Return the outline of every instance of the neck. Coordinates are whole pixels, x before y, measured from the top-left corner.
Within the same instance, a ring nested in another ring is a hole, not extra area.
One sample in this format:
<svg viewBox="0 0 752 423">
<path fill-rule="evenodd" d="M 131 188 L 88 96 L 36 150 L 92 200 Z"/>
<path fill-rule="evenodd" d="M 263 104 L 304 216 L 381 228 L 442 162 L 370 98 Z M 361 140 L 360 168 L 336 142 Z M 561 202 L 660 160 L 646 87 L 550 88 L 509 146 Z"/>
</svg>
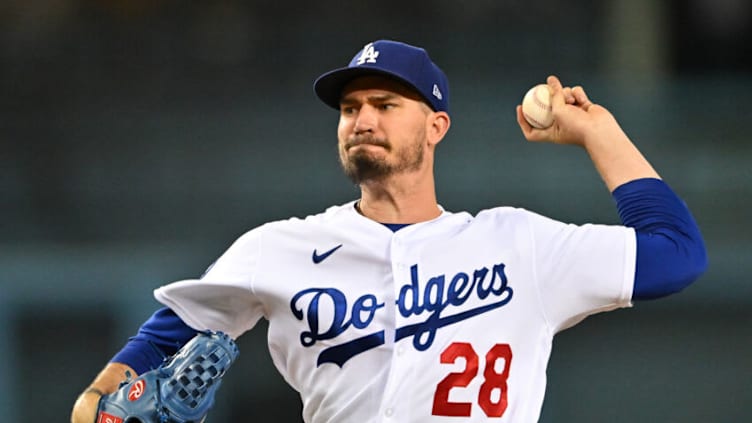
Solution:
<svg viewBox="0 0 752 423">
<path fill-rule="evenodd" d="M 425 174 L 408 174 L 394 175 L 384 180 L 363 182 L 360 186 L 361 190 L 361 198 L 358 204 L 358 208 L 361 214 L 375 221 L 382 223 L 417 223 L 437 218 L 441 213 L 437 202 L 433 177 L 431 173 Z"/>
</svg>

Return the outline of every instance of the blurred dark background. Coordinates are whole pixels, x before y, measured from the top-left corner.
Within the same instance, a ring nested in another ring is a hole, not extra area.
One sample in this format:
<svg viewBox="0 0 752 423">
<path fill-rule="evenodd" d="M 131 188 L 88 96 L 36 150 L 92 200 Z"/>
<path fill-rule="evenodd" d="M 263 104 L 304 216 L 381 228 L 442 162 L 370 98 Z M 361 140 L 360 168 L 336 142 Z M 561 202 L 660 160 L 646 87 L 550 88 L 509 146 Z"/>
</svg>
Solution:
<svg viewBox="0 0 752 423">
<path fill-rule="evenodd" d="M 541 422 L 748 422 L 752 393 L 752 236 L 749 223 L 752 183 L 749 100 L 752 90 L 752 3 L 745 0 L 506 1 L 502 0 L 345 2 L 106 0 L 6 0 L 0 6 L 0 295 L 0 409 L 6 422 L 67 421 L 74 398 L 158 305 L 150 292 L 163 283 L 197 276 L 243 232 L 266 221 L 311 214 L 354 198 L 358 191 L 341 176 L 335 150 L 336 113 L 320 103 L 312 93 L 312 80 L 326 70 L 345 65 L 365 43 L 383 37 L 423 45 L 450 76 L 453 128 L 437 152 L 438 199 L 447 209 L 472 211 L 499 205 L 522 206 L 567 222 L 619 222 L 610 197 L 582 150 L 526 143 L 515 125 L 514 108 L 526 90 L 554 72 L 568 85 L 584 84 L 593 100 L 606 105 L 663 176 L 687 200 L 705 235 L 710 257 L 710 270 L 695 284 L 677 296 L 590 318 L 556 338 Z M 240 338 L 241 358 L 226 379 L 209 421 L 301 421 L 299 399 L 274 369 L 265 346 L 265 323 Z"/>
</svg>

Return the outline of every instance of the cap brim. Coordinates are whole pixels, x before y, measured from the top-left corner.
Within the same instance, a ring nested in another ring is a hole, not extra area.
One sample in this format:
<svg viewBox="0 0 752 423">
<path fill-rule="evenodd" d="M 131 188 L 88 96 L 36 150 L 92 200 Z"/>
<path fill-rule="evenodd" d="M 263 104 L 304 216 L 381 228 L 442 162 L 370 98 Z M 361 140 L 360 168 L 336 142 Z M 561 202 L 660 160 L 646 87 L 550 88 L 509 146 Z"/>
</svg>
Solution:
<svg viewBox="0 0 752 423">
<path fill-rule="evenodd" d="M 320 76 L 314 83 L 314 90 L 318 97 L 326 104 L 335 109 L 339 110 L 342 92 L 348 83 L 357 77 L 369 75 L 378 75 L 390 77 L 410 87 L 420 94 L 420 91 L 404 78 L 397 74 L 392 72 L 388 72 L 378 68 L 373 68 L 365 66 L 335 69 Z"/>
</svg>

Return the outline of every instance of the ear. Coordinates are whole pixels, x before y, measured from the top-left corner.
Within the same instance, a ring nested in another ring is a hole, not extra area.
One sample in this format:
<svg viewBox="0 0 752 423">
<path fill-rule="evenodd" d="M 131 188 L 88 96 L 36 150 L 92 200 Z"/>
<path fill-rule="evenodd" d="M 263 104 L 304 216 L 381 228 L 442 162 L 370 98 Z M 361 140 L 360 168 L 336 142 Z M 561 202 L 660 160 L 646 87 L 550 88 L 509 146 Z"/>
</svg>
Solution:
<svg viewBox="0 0 752 423">
<path fill-rule="evenodd" d="M 436 145 L 443 139 L 449 129 L 451 122 L 449 115 L 446 112 L 441 111 L 437 112 L 433 112 L 428 116 L 427 123 L 427 140 L 430 145 Z"/>
</svg>

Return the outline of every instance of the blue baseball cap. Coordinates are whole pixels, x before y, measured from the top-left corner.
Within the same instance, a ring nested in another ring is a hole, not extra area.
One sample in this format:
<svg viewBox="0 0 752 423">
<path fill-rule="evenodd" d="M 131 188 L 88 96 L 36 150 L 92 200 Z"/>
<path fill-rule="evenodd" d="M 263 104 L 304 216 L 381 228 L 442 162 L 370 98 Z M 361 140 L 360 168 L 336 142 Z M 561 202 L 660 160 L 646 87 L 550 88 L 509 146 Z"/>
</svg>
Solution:
<svg viewBox="0 0 752 423">
<path fill-rule="evenodd" d="M 367 44 L 354 56 L 347 67 L 335 69 L 318 77 L 314 83 L 314 91 L 323 102 L 333 108 L 339 109 L 342 91 L 346 85 L 356 77 L 368 75 L 384 75 L 395 79 L 414 89 L 434 111 L 449 111 L 449 90 L 447 77 L 444 73 L 432 60 L 424 49 L 400 42 L 387 40 L 379 40 Z"/>
</svg>

